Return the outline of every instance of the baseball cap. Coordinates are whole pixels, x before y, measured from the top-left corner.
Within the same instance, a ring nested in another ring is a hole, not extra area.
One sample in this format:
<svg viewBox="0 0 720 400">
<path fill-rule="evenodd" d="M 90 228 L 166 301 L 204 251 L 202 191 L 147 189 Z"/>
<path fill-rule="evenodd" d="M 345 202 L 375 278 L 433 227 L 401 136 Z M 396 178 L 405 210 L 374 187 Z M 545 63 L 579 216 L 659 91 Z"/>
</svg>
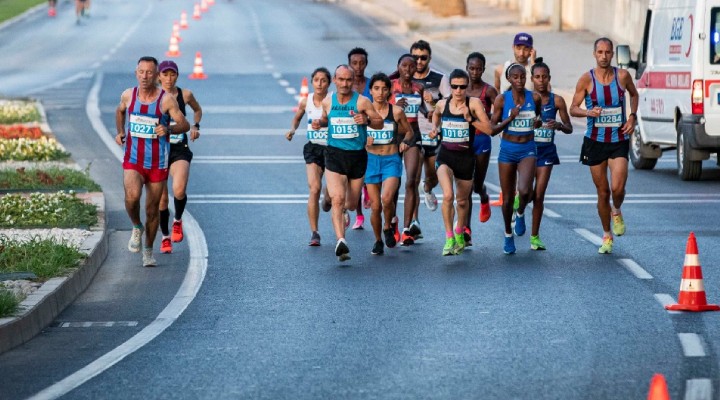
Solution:
<svg viewBox="0 0 720 400">
<path fill-rule="evenodd" d="M 175 62 L 170 60 L 165 60 L 160 63 L 158 68 L 161 73 L 167 70 L 171 70 L 175 72 L 177 75 L 178 71 L 178 68 Z"/>
<path fill-rule="evenodd" d="M 533 38 L 530 34 L 524 33 L 519 33 L 515 36 L 514 40 L 513 45 L 524 45 L 530 47 L 534 46 L 533 45 Z"/>
</svg>

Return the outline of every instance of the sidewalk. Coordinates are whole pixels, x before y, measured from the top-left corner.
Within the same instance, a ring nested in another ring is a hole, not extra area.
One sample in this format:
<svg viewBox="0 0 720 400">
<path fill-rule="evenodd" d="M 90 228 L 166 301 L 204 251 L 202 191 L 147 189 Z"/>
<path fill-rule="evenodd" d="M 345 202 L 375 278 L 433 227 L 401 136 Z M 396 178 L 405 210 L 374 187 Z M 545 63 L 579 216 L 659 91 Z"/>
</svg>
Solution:
<svg viewBox="0 0 720 400">
<path fill-rule="evenodd" d="M 483 53 L 487 61 L 486 71 L 482 78 L 487 82 L 494 83 L 494 68 L 512 58 L 512 40 L 517 32 L 526 32 L 532 34 L 537 54 L 550 66 L 553 90 L 564 96 L 569 105 L 577 81 L 581 75 L 596 64 L 592 55 L 593 43 L 600 36 L 590 32 L 577 30 L 558 32 L 552 31 L 549 25 L 525 26 L 519 25 L 519 12 L 491 7 L 478 0 L 467 0 L 468 16 L 441 18 L 433 15 L 427 7 L 423 7 L 415 0 L 384 1 L 380 0 L 347 0 L 346 4 L 356 11 L 361 11 L 367 19 L 408 50 L 413 42 L 420 39 L 428 41 L 433 51 L 432 67 L 447 73 L 454 68 L 465 69 L 467 54 L 476 51 Z"/>
</svg>

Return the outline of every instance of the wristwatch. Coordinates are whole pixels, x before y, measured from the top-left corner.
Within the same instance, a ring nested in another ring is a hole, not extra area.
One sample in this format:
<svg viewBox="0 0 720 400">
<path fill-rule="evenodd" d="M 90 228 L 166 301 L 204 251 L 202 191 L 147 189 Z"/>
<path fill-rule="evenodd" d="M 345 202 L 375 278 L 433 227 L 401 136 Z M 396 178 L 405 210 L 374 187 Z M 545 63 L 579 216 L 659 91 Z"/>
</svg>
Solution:
<svg viewBox="0 0 720 400">
<path fill-rule="evenodd" d="M 199 123 L 195 123 L 193 126 L 199 130 L 200 129 L 200 125 Z"/>
</svg>

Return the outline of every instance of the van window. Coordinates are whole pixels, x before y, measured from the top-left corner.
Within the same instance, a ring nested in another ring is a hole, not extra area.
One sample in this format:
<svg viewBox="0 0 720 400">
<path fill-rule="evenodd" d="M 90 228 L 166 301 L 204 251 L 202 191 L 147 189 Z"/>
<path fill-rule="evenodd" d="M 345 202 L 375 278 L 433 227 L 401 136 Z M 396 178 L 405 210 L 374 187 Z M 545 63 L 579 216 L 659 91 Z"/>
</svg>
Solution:
<svg viewBox="0 0 720 400">
<path fill-rule="evenodd" d="M 710 37 L 710 51 L 709 51 L 711 64 L 720 64 L 720 8 L 716 7 L 711 9 L 711 14 Z"/>
</svg>

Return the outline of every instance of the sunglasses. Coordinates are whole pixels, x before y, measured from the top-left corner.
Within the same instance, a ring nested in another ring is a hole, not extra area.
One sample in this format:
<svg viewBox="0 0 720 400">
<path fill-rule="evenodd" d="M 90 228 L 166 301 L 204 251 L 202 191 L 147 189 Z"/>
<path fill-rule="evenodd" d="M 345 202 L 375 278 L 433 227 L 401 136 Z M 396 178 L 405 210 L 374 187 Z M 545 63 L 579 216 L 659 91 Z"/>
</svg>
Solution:
<svg viewBox="0 0 720 400">
<path fill-rule="evenodd" d="M 461 85 L 451 84 L 450 86 L 452 90 L 456 89 L 460 89 L 464 90 L 467 89 L 468 85 L 467 84 L 463 85 Z"/>
<path fill-rule="evenodd" d="M 428 61 L 429 57 L 428 55 L 413 55 L 412 57 L 416 60 Z"/>
</svg>

